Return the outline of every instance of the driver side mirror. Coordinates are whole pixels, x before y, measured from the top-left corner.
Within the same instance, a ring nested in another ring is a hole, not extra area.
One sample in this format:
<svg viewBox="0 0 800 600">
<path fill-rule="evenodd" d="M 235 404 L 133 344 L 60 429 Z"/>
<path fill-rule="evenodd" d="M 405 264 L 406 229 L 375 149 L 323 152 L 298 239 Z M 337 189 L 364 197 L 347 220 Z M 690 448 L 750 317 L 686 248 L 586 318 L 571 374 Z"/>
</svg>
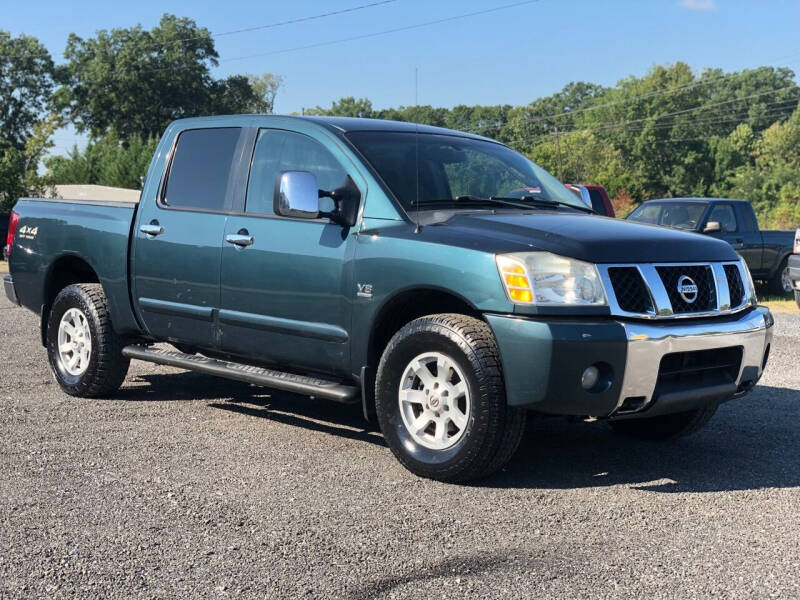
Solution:
<svg viewBox="0 0 800 600">
<path fill-rule="evenodd" d="M 282 216 L 307 219 L 315 219 L 319 217 L 319 195 L 317 179 L 314 174 L 303 171 L 287 171 L 280 174 L 274 201 L 274 213 Z"/>
<path fill-rule="evenodd" d="M 716 221 L 708 221 L 703 229 L 703 233 L 718 233 L 723 231 L 720 222 Z"/>
</svg>

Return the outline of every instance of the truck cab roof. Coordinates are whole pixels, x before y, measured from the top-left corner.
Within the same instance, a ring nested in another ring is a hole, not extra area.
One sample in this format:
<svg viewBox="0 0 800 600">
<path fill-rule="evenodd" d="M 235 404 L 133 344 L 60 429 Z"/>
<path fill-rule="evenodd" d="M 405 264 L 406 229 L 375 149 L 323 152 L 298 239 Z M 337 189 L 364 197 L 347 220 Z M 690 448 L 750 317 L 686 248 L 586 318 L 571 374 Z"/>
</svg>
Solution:
<svg viewBox="0 0 800 600">
<path fill-rule="evenodd" d="M 476 139 L 498 143 L 496 140 L 466 132 L 440 127 L 400 121 L 354 117 L 324 116 L 287 115 L 244 114 L 246 115 L 226 115 L 203 117 L 197 117 L 175 120 L 172 125 L 184 129 L 193 126 L 218 126 L 222 123 L 239 126 L 267 126 L 278 122 L 295 121 L 302 121 L 314 123 L 338 134 L 344 134 L 359 131 L 376 131 L 448 135 Z"/>
</svg>

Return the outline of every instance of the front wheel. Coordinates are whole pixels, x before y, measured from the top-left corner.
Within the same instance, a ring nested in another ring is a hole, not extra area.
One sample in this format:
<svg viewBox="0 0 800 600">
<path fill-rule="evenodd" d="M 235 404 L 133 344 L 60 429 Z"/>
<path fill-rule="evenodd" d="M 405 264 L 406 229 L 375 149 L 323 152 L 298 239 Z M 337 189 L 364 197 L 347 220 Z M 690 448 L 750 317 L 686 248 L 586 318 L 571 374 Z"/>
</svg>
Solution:
<svg viewBox="0 0 800 600">
<path fill-rule="evenodd" d="M 503 466 L 513 455 L 522 437 L 526 412 L 507 406 L 498 349 L 491 331 L 486 323 L 475 318 L 457 314 L 440 314 L 419 318 L 406 325 L 391 339 L 381 358 L 376 378 L 376 410 L 380 427 L 389 447 L 401 464 L 417 475 L 448 482 L 460 482 L 488 475 Z"/>
<path fill-rule="evenodd" d="M 716 412 L 717 404 L 713 403 L 706 407 L 690 411 L 648 418 L 639 418 L 608 421 L 610 426 L 615 432 L 632 438 L 655 441 L 664 441 L 676 439 L 694 433 L 706 424 Z"/>
<path fill-rule="evenodd" d="M 48 359 L 54 377 L 64 392 L 72 396 L 87 397 L 103 396 L 117 390 L 125 378 L 130 360 L 122 356 L 122 343 L 112 327 L 108 302 L 102 287 L 98 284 L 73 284 L 61 290 L 54 301 L 48 318 L 47 341 Z"/>
</svg>

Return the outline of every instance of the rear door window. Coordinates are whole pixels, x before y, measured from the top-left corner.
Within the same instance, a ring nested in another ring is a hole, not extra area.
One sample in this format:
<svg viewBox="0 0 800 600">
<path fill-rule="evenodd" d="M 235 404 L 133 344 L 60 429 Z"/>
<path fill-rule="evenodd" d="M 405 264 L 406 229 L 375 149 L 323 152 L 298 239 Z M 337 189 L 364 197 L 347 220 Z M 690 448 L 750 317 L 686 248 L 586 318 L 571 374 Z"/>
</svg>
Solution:
<svg viewBox="0 0 800 600">
<path fill-rule="evenodd" d="M 241 133 L 241 128 L 210 128 L 204 129 L 186 130 L 180 134 L 173 155 L 166 186 L 161 200 L 168 207 L 217 211 L 229 210 L 231 202 L 229 191 L 236 147 Z"/>
</svg>

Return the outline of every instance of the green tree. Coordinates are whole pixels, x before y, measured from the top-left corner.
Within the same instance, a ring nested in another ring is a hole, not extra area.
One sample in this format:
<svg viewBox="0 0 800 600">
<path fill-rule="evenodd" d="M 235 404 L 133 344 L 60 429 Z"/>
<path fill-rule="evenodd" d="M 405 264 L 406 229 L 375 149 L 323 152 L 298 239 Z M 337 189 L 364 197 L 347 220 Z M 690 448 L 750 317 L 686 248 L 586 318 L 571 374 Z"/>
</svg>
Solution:
<svg viewBox="0 0 800 600">
<path fill-rule="evenodd" d="M 123 140 L 135 134 L 144 138 L 159 135 L 170 121 L 178 118 L 223 112 L 245 112 L 256 98 L 246 78 L 240 75 L 217 81 L 210 76 L 210 68 L 217 65 L 218 56 L 210 32 L 190 19 L 165 14 L 155 28 L 147 31 L 140 26 L 124 29 L 100 30 L 95 37 L 85 40 L 74 34 L 69 35 L 65 53 L 67 63 L 56 72 L 62 84 L 55 96 L 56 104 L 81 132 L 85 131 L 98 138 L 113 132 Z"/>
<path fill-rule="evenodd" d="M 556 127 L 563 133 L 575 129 L 576 123 L 573 113 L 577 111 L 585 111 L 605 95 L 606 89 L 600 85 L 584 82 L 573 82 L 566 85 L 560 92 L 536 100 L 527 105 L 510 108 L 505 117 L 505 124 L 496 134 L 486 133 L 491 137 L 495 137 L 523 152 L 528 152 L 538 143 L 549 138 Z"/>
<path fill-rule="evenodd" d="M 788 120 L 775 122 L 763 132 L 762 136 L 751 145 L 751 161 L 739 166 L 728 173 L 726 181 L 720 184 L 720 188 L 729 195 L 751 200 L 762 225 L 784 228 L 794 228 L 800 220 L 800 108 L 798 108 Z"/>
<path fill-rule="evenodd" d="M 632 183 L 621 153 L 618 149 L 611 148 L 602 140 L 592 133 L 580 131 L 560 137 L 562 173 L 564 183 L 595 184 L 604 186 L 612 197 L 628 188 Z M 536 146 L 529 155 L 532 160 L 554 174 L 559 173 L 558 148 L 555 140 L 551 139 Z"/>
<path fill-rule="evenodd" d="M 356 99 L 352 96 L 348 97 L 344 97 L 337 101 L 334 101 L 329 109 L 318 106 L 310 109 L 306 109 L 305 114 L 323 116 L 335 116 L 354 117 L 373 118 L 377 115 L 373 110 L 371 101 L 365 98 Z"/>
<path fill-rule="evenodd" d="M 43 183 L 38 176 L 37 171 L 41 156 L 51 146 L 50 137 L 57 126 L 57 117 L 44 117 L 54 84 L 53 77 L 54 66 L 51 58 L 45 47 L 37 39 L 24 35 L 12 37 L 6 32 L 0 30 L 0 212 L 8 211 L 18 197 L 35 194 L 42 189 Z"/>
<path fill-rule="evenodd" d="M 93 184 L 134 189 L 139 189 L 159 140 L 154 137 L 145 139 L 135 134 L 127 139 L 125 144 L 115 135 L 111 134 L 99 140 L 90 140 L 82 152 L 75 146 L 67 156 L 56 156 L 48 158 L 45 162 L 48 180 L 54 184 Z"/>
<path fill-rule="evenodd" d="M 0 30 L 0 144 L 10 145 L 19 150 L 24 148 L 27 140 L 47 107 L 54 84 L 53 79 L 54 65 L 49 53 L 41 43 L 33 37 L 22 35 L 12 38 L 9 33 Z"/>
<path fill-rule="evenodd" d="M 274 103 L 279 89 L 283 82 L 282 76 L 271 73 L 265 73 L 261 75 L 256 75 L 248 74 L 247 78 L 254 94 L 254 98 L 249 108 L 249 112 L 264 114 L 272 114 L 274 111 Z"/>
<path fill-rule="evenodd" d="M 0 212 L 9 210 L 18 198 L 26 196 L 41 196 L 49 189 L 51 183 L 49 178 L 40 176 L 38 172 L 38 166 L 45 154 L 52 146 L 52 136 L 54 132 L 61 124 L 61 120 L 57 115 L 53 114 L 33 125 L 31 133 L 26 140 L 24 148 L 20 150 L 10 145 L 6 146 L 0 155 Z"/>
</svg>

